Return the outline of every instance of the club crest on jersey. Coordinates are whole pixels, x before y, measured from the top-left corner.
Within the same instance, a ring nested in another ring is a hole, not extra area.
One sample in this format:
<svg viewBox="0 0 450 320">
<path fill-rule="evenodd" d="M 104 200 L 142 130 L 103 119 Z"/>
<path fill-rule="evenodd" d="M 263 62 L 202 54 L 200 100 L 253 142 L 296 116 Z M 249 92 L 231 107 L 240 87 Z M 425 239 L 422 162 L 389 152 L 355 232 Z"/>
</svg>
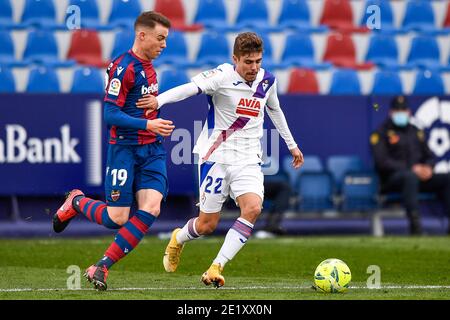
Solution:
<svg viewBox="0 0 450 320">
<path fill-rule="evenodd" d="M 263 91 L 266 92 L 269 85 L 269 81 L 267 80 L 265 80 L 262 84 Z"/>
<path fill-rule="evenodd" d="M 109 87 L 108 94 L 112 95 L 117 96 L 119 95 L 121 86 L 121 82 L 119 79 L 115 78 L 113 78 L 110 83 Z"/>
<path fill-rule="evenodd" d="M 113 190 L 111 193 L 111 198 L 113 201 L 117 201 L 120 197 L 120 191 L 118 190 Z"/>
<path fill-rule="evenodd" d="M 261 108 L 261 104 L 259 100 L 260 99 L 253 98 L 247 99 L 249 98 L 241 98 L 238 104 L 236 111 L 236 113 L 249 116 L 257 117 L 259 114 Z"/>
<path fill-rule="evenodd" d="M 143 95 L 147 94 L 156 93 L 158 90 L 158 83 L 154 83 L 147 87 L 143 85 L 141 88 L 141 94 Z"/>
</svg>

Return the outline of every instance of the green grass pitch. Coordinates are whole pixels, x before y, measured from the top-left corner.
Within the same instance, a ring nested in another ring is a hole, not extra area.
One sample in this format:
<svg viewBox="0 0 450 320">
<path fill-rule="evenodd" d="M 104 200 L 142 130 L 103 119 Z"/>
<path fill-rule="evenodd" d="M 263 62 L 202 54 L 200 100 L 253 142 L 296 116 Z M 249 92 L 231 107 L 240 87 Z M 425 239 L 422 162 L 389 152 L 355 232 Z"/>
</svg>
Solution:
<svg viewBox="0 0 450 320">
<path fill-rule="evenodd" d="M 154 236 L 147 236 L 133 252 L 111 269 L 108 280 L 108 292 L 97 292 L 81 275 L 81 289 L 67 290 L 67 282 L 76 285 L 76 274 L 67 273 L 69 265 L 79 266 L 82 274 L 85 268 L 98 260 L 111 242 L 111 238 L 49 239 L 0 239 L 0 299 L 125 299 L 186 300 L 201 299 L 232 300 L 248 299 L 278 300 L 345 299 L 450 299 L 450 237 L 387 237 L 383 238 L 363 237 L 285 237 L 263 240 L 251 239 L 232 261 L 228 263 L 223 274 L 226 280 L 225 286 L 219 289 L 204 286 L 200 281 L 201 274 L 208 268 L 223 242 L 223 237 L 212 237 L 190 242 L 185 247 L 177 273 L 169 274 L 164 271 L 162 264 L 163 253 L 168 240 L 161 240 Z M 325 258 L 338 258 L 344 260 L 352 271 L 352 280 L 349 290 L 343 294 L 324 294 L 312 290 L 314 268 Z M 380 267 L 381 289 L 367 289 L 367 279 L 372 275 L 366 271 L 371 264 Z"/>
</svg>

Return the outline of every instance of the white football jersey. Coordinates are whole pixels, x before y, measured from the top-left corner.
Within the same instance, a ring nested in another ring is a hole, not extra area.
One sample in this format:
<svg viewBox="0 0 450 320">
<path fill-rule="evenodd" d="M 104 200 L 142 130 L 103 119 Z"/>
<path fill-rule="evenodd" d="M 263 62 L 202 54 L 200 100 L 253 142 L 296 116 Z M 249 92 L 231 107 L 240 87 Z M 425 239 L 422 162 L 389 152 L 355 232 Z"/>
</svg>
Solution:
<svg viewBox="0 0 450 320">
<path fill-rule="evenodd" d="M 233 65 L 227 63 L 221 65 L 214 69 L 200 73 L 191 79 L 208 97 L 209 110 L 206 122 L 194 148 L 193 152 L 198 154 L 200 163 L 207 161 L 235 165 L 253 164 L 262 163 L 262 149 L 260 141 L 263 135 L 264 110 L 266 105 L 279 107 L 275 76 L 261 68 L 255 80 L 250 86 L 235 70 Z"/>
</svg>

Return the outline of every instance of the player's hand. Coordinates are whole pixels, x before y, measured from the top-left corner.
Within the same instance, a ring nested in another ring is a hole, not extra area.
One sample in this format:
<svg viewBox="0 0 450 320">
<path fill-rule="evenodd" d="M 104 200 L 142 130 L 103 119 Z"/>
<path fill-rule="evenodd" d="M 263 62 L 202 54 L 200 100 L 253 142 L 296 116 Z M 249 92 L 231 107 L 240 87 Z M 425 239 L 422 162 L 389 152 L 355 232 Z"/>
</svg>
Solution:
<svg viewBox="0 0 450 320">
<path fill-rule="evenodd" d="M 303 164 L 304 162 L 304 158 L 302 153 L 298 147 L 295 148 L 291 150 L 290 151 L 293 157 L 292 166 L 296 169 L 300 168 Z"/>
<path fill-rule="evenodd" d="M 172 121 L 159 118 L 156 119 L 147 121 L 147 130 L 151 131 L 155 133 L 165 137 L 170 135 L 173 131 L 175 127 Z"/>
<path fill-rule="evenodd" d="M 431 166 L 422 164 L 414 164 L 412 168 L 413 171 L 421 181 L 425 181 L 430 179 L 431 178 L 433 174 L 433 170 Z"/>
<path fill-rule="evenodd" d="M 144 113 L 147 115 L 152 112 L 158 109 L 158 102 L 155 96 L 154 96 L 150 94 L 147 94 L 143 96 L 137 101 L 136 106 L 138 108 L 142 108 L 149 109 Z"/>
</svg>

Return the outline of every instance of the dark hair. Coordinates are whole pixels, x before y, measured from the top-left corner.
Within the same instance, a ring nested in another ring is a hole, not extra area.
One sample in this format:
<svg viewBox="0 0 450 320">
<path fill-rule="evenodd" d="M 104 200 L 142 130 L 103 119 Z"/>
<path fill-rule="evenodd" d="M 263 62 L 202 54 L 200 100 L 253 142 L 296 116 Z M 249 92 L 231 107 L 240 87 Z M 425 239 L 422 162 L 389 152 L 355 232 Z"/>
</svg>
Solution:
<svg viewBox="0 0 450 320">
<path fill-rule="evenodd" d="M 391 106 L 390 106 L 392 110 L 407 110 L 409 109 L 408 104 L 404 96 L 395 96 L 391 102 Z"/>
<path fill-rule="evenodd" d="M 263 52 L 263 41 L 256 33 L 252 32 L 245 32 L 239 34 L 236 38 L 234 44 L 233 54 L 238 57 L 246 54 L 250 54 L 256 52 Z"/>
<path fill-rule="evenodd" d="M 134 25 L 135 30 L 138 26 L 143 26 L 151 28 L 154 28 L 156 24 L 159 24 L 167 28 L 171 28 L 171 24 L 169 19 L 163 15 L 157 12 L 153 11 L 148 11 L 140 14 L 137 18 Z"/>
</svg>

